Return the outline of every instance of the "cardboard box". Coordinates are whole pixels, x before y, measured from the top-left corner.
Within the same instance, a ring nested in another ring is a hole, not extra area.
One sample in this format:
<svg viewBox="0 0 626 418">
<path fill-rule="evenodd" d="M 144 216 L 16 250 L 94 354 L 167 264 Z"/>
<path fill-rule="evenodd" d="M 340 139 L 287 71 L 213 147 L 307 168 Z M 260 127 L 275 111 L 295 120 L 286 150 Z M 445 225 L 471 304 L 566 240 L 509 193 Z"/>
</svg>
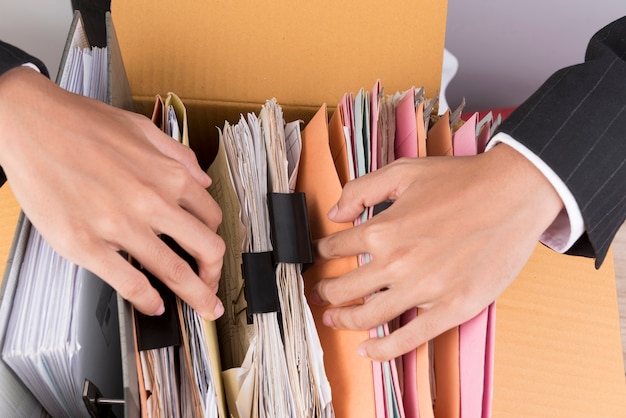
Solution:
<svg viewBox="0 0 626 418">
<path fill-rule="evenodd" d="M 189 113 L 191 146 L 198 154 L 201 163 L 206 169 L 212 152 L 207 147 L 207 137 L 217 138 L 216 126 L 222 127 L 225 120 L 237 120 L 240 112 L 257 111 L 265 100 L 275 97 L 282 106 L 287 120 L 302 119 L 307 122 L 324 102 L 334 108 L 345 91 L 356 91 L 362 87 L 370 88 L 379 77 L 388 91 L 404 90 L 412 83 L 423 85 L 429 97 L 435 97 L 440 87 L 447 2 L 426 0 L 394 2 L 393 6 L 352 0 L 339 2 L 327 0 L 311 2 L 293 2 L 282 0 L 267 2 L 250 2 L 188 1 L 175 4 L 167 1 L 113 0 L 112 12 L 127 72 L 138 111 L 147 114 L 151 112 L 155 93 L 174 91 L 185 101 Z"/>
<path fill-rule="evenodd" d="M 428 97 L 434 96 L 439 89 L 445 30 L 446 2 L 421 0 L 386 3 L 365 1 L 267 2 L 221 2 L 193 1 L 174 4 L 165 1 L 113 0 L 112 10 L 129 79 L 138 111 L 149 114 L 155 93 L 171 90 L 177 92 L 189 107 L 191 143 L 204 167 L 209 163 L 210 152 L 202 141 L 217 134 L 216 126 L 222 126 L 225 119 L 236 121 L 241 111 L 257 111 L 266 99 L 276 97 L 285 110 L 286 119 L 302 118 L 306 122 L 324 101 L 332 111 L 344 92 L 370 87 L 378 77 L 389 92 L 424 85 Z M 497 302 L 495 378 L 493 413 L 495 417 L 545 416 L 558 417 L 626 416 L 626 391 L 612 258 L 608 257 L 601 270 L 596 271 L 591 260 L 556 254 L 540 245 L 523 272 Z"/>
<path fill-rule="evenodd" d="M 621 417 L 626 415 L 626 392 L 613 259 L 611 253 L 600 270 L 596 272 L 591 259 L 561 255 L 539 245 L 520 275 L 497 301 L 493 417 Z"/>
</svg>

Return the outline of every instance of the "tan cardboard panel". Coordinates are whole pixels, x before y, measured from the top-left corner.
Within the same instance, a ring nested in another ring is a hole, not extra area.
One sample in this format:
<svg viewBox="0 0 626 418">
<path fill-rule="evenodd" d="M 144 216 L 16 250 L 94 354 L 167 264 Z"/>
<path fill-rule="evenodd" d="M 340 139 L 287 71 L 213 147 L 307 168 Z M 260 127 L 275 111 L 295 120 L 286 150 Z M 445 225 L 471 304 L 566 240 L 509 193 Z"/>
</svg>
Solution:
<svg viewBox="0 0 626 418">
<path fill-rule="evenodd" d="M 203 168 L 207 169 L 214 155 L 206 140 L 217 136 L 216 127 L 222 127 L 225 120 L 236 121 L 240 112 L 259 111 L 264 100 L 276 97 L 283 108 L 287 120 L 301 119 L 307 122 L 323 102 L 333 109 L 345 92 L 356 92 L 360 87 L 370 88 L 379 77 L 389 94 L 412 86 L 424 86 L 428 97 L 436 96 L 440 85 L 447 6 L 447 0 L 405 0 L 393 3 L 393 7 L 380 3 L 351 0 L 342 2 L 329 1 L 293 2 L 283 0 L 268 2 L 226 2 L 199 0 L 174 3 L 162 0 L 112 0 L 112 14 L 124 61 L 138 112 L 150 115 L 155 94 L 173 91 L 188 105 L 191 143 Z"/>
<path fill-rule="evenodd" d="M 521 274 L 497 301 L 493 417 L 621 417 L 626 415 L 626 385 L 624 375 L 613 258 L 609 255 L 601 269 L 596 272 L 591 259 L 561 255 L 539 245 Z"/>
<path fill-rule="evenodd" d="M 18 218 L 20 211 L 20 207 L 14 196 L 8 183 L 0 187 L 0 265 L 4 273 L 5 264 L 9 255 Z M 0 281 L 1 281 L 3 276 L 0 276 Z"/>
<path fill-rule="evenodd" d="M 194 99 L 260 103 L 275 96 L 281 105 L 335 105 L 345 91 L 355 91 L 361 87 L 370 88 L 378 77 L 388 90 L 403 90 L 413 84 L 426 86 L 427 96 L 433 97 L 439 88 L 444 44 L 447 0 L 407 0 L 390 3 L 349 0 L 340 2 L 328 0 L 294 2 L 285 0 L 267 2 L 249 1 L 245 2 L 200 0 L 179 2 L 160 0 L 112 0 L 112 14 L 134 97 L 152 96 L 158 92 L 175 91 L 183 100 Z"/>
</svg>

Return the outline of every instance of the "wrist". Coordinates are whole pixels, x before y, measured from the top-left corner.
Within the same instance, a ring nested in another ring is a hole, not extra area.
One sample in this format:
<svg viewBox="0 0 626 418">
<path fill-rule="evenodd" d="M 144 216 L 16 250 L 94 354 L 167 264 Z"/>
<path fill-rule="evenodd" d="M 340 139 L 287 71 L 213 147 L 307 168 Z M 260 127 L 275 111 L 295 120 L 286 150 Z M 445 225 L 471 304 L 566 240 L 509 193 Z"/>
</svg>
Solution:
<svg viewBox="0 0 626 418">
<path fill-rule="evenodd" d="M 531 162 L 523 155 L 507 144 L 499 143 L 481 156 L 488 160 L 488 175 L 496 178 L 497 183 L 495 187 L 499 196 L 508 201 L 511 206 L 508 211 L 513 212 L 506 216 L 522 216 L 526 218 L 525 222 L 528 226 L 533 228 L 532 232 L 538 237 L 551 226 L 565 207 L 559 194 L 547 177 Z"/>
<path fill-rule="evenodd" d="M 0 133 L 0 165 L 4 166 L 11 153 L 13 147 L 19 146 L 19 133 L 27 126 L 37 123 L 37 119 L 40 113 L 38 106 L 43 105 L 41 92 L 43 88 L 49 87 L 51 83 L 48 78 L 29 66 L 17 66 L 0 75 L 0 125 L 2 129 Z"/>
<path fill-rule="evenodd" d="M 556 172 L 538 156 L 521 142 L 505 133 L 501 132 L 495 135 L 487 146 L 487 149 L 493 148 L 494 145 L 502 143 L 508 145 L 531 162 L 550 182 L 559 194 L 564 206 L 559 215 L 546 231 L 541 235 L 541 242 L 556 251 L 562 253 L 568 250 L 578 240 L 585 230 L 585 225 L 579 205 L 569 188 Z"/>
</svg>

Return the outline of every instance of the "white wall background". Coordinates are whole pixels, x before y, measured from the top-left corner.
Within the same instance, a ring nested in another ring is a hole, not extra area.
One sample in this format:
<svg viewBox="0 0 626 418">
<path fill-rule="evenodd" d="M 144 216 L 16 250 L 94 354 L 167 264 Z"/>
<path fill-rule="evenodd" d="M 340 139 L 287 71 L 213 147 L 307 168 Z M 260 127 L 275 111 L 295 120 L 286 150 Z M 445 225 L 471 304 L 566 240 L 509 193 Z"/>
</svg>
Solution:
<svg viewBox="0 0 626 418">
<path fill-rule="evenodd" d="M 522 1 L 500 0 L 449 0 L 446 47 L 459 61 L 459 70 L 447 89 L 446 94 L 449 104 L 453 108 L 460 103 L 462 97 L 466 98 L 468 111 L 518 105 L 555 71 L 565 66 L 583 61 L 587 42 L 594 33 L 606 24 L 626 14 L 626 0 L 526 0 Z"/>
<path fill-rule="evenodd" d="M 626 14 L 626 0 L 526 0 L 522 1 L 500 0 L 449 0 L 446 46 L 459 60 L 459 70 L 449 86 L 446 93 L 450 107 L 455 107 L 465 96 L 468 110 L 485 109 L 519 104 L 539 86 L 548 76 L 561 67 L 582 61 L 587 41 L 594 32 L 607 23 Z M 0 0 L 0 38 L 21 47 L 44 61 L 54 79 L 72 15 L 70 0 Z"/>
<path fill-rule="evenodd" d="M 0 0 L 0 39 L 17 46 L 44 61 L 54 81 L 73 15 L 70 0 Z"/>
</svg>

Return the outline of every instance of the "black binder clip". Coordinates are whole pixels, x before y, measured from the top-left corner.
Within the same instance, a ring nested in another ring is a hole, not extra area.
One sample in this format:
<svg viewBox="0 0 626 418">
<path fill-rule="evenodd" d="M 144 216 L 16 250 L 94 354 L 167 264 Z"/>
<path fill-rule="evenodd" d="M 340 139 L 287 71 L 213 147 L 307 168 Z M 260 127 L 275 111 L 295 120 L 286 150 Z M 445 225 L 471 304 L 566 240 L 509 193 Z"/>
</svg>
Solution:
<svg viewBox="0 0 626 418">
<path fill-rule="evenodd" d="M 135 311 L 135 319 L 136 325 L 138 350 L 141 351 L 155 349 L 172 346 L 180 346 L 182 343 L 182 332 L 177 309 L 177 301 L 175 293 L 170 289 L 150 272 L 141 266 L 136 264 L 140 271 L 145 274 L 151 284 L 159 293 L 164 303 L 165 311 L 162 315 L 156 316 L 145 315 L 138 311 Z M 188 262 L 192 269 L 197 273 L 198 271 L 196 262 L 184 249 L 169 236 L 163 235 L 160 237 L 170 248 Z"/>
<path fill-rule="evenodd" d="M 88 412 L 92 418 L 117 418 L 112 408 L 116 405 L 122 405 L 126 402 L 124 400 L 104 398 L 97 386 L 87 379 L 85 379 L 83 387 L 82 398 Z"/>
<path fill-rule="evenodd" d="M 280 312 L 280 306 L 275 273 L 275 265 L 272 252 L 264 252 L 260 253 L 242 253 L 242 272 L 244 279 L 244 292 L 247 304 L 247 323 L 252 324 L 252 314 L 259 313 Z"/>
<path fill-rule="evenodd" d="M 373 208 L 373 216 L 375 216 L 377 215 L 391 206 L 393 202 L 391 201 L 386 201 L 375 204 Z"/>
<path fill-rule="evenodd" d="M 302 272 L 313 264 L 313 255 L 311 235 L 305 197 L 305 193 L 269 193 L 268 198 L 268 203 L 270 219 L 272 246 L 273 245 L 274 258 L 277 263 L 285 263 L 302 264 Z"/>
<path fill-rule="evenodd" d="M 273 251 L 258 253 L 242 253 L 242 272 L 244 280 L 244 292 L 247 304 L 247 322 L 252 324 L 252 314 L 261 313 L 280 312 L 280 304 L 275 272 L 278 263 L 300 264 L 303 271 L 313 264 L 313 253 L 311 241 L 311 236 L 304 193 L 268 193 L 268 202 L 271 239 Z"/>
<path fill-rule="evenodd" d="M 151 284 L 159 293 L 164 303 L 165 311 L 162 315 L 156 316 L 150 316 L 135 310 L 135 322 L 136 326 L 138 350 L 141 351 L 181 345 L 181 334 L 180 323 L 178 319 L 176 296 L 169 288 L 147 270 L 141 267 L 140 271 L 145 274 Z"/>
</svg>

